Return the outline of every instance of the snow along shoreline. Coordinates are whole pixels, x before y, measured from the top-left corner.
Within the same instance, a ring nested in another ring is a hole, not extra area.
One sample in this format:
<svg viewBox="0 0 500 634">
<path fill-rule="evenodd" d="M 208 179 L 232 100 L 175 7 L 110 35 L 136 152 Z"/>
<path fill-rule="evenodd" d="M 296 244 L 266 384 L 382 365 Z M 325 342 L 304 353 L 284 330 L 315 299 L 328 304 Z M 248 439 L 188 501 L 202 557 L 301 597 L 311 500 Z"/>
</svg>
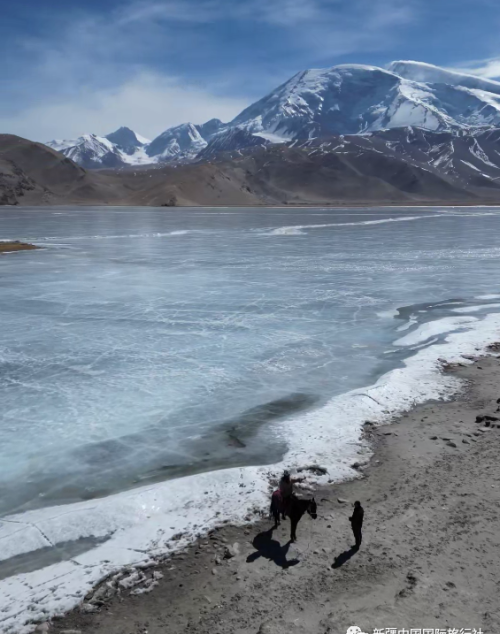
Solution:
<svg viewBox="0 0 500 634">
<path fill-rule="evenodd" d="M 366 462 L 371 455 L 369 446 L 360 439 L 362 426 L 366 420 L 383 423 L 416 405 L 431 399 L 449 399 L 461 388 L 461 381 L 453 376 L 442 373 L 438 357 L 451 362 L 467 362 L 462 355 L 478 355 L 500 335 L 500 314 L 494 313 L 481 319 L 459 316 L 436 321 L 432 332 L 447 336 L 443 343 L 422 347 L 429 338 L 428 328 L 418 329 L 394 344 L 412 350 L 421 348 L 399 368 L 394 369 L 381 377 L 374 385 L 335 397 L 323 407 L 293 417 L 276 430 L 289 442 L 290 449 L 282 463 L 271 466 L 236 468 L 180 478 L 86 502 L 37 510 L 2 518 L 0 522 L 1 563 L 21 555 L 54 549 L 68 553 L 68 558 L 31 572 L 26 572 L 0 580 L 0 633 L 25 634 L 34 630 L 35 624 L 61 614 L 84 602 L 85 595 L 104 578 L 123 569 L 151 564 L 186 546 L 207 531 L 228 522 L 240 525 L 259 517 L 261 509 L 267 509 L 271 483 L 285 465 L 293 469 L 314 464 L 328 469 L 327 475 L 307 475 L 307 486 L 320 485 L 356 477 L 353 462 Z M 91 537 L 102 542 L 87 552 L 70 557 L 72 543 Z"/>
</svg>

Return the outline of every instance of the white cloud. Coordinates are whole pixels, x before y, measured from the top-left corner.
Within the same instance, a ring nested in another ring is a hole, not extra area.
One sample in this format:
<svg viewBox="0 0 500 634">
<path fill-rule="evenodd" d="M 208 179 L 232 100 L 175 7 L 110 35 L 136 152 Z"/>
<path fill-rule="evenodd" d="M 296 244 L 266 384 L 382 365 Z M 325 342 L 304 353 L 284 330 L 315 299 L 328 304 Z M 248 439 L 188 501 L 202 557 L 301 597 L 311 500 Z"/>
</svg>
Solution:
<svg viewBox="0 0 500 634">
<path fill-rule="evenodd" d="M 71 98 L 47 102 L 18 112 L 10 116 L 0 116 L 0 129 L 34 140 L 46 141 L 61 137 L 72 138 L 88 132 L 104 135 L 123 125 L 128 126 L 144 136 L 153 138 L 168 127 L 188 121 L 200 123 L 214 117 L 227 121 L 237 115 L 248 103 L 242 100 L 215 96 L 199 88 L 155 74 L 142 72 L 116 89 L 95 91 L 89 99 Z"/>
<path fill-rule="evenodd" d="M 325 60 L 348 54 L 372 52 L 385 49 L 401 35 L 396 28 L 412 23 L 418 18 L 418 0 L 350 0 L 348 5 L 342 0 L 252 0 L 240 4 L 239 16 L 244 18 L 266 23 L 288 32 L 290 47 L 301 52 L 307 58 L 314 57 Z"/>
<path fill-rule="evenodd" d="M 121 26 L 133 23 L 141 23 L 148 22 L 152 20 L 167 20 L 185 22 L 202 22 L 207 20 L 210 15 L 211 9 L 213 4 L 213 9 L 218 10 L 218 2 L 203 3 L 203 5 L 197 5 L 195 11 L 191 3 L 174 1 L 163 2 L 151 1 L 133 2 L 123 7 L 117 12 L 115 24 Z"/>
<path fill-rule="evenodd" d="M 332 9 L 333 2 L 328 2 L 326 6 L 321 0 L 274 0 L 272 3 L 267 0 L 252 0 L 251 2 L 241 3 L 236 10 L 235 15 L 241 19 L 247 19 L 264 22 L 281 27 L 295 28 L 299 25 L 303 26 L 306 24 L 316 23 L 326 18 L 328 11 Z"/>
<path fill-rule="evenodd" d="M 341 27 L 348 21 L 356 25 L 359 31 L 364 31 L 374 27 L 384 27 L 388 25 L 406 23 L 414 17 L 416 0 L 352 0 L 347 7 L 344 0 L 250 0 L 241 1 L 230 0 L 136 0 L 124 6 L 117 12 L 115 23 L 121 25 L 135 23 L 142 23 L 161 20 L 171 22 L 213 22 L 219 20 L 240 20 L 266 23 L 277 26 L 293 28 L 306 25 L 327 23 L 331 27 Z"/>
<path fill-rule="evenodd" d="M 274 87 L 269 79 L 269 73 L 283 74 L 276 83 L 286 80 L 288 76 L 311 65 L 312 60 L 327 65 L 343 54 L 381 50 L 397 35 L 398 27 L 415 19 L 415 0 L 351 0 L 347 10 L 343 0 L 164 0 L 136 0 L 123 4 L 111 14 L 69 13 L 56 16 L 52 32 L 48 28 L 41 39 L 18 39 L 24 51 L 31 55 L 32 63 L 18 63 L 15 55 L 9 60 L 18 78 L 9 91 L 4 91 L 0 105 L 0 130 L 43 141 L 61 137 L 72 138 L 86 132 L 105 134 L 124 124 L 151 138 L 169 127 L 187 121 L 200 123 L 214 117 L 229 121 L 252 100 L 241 97 L 247 92 L 261 96 Z M 230 20 L 239 28 L 249 26 L 256 34 L 254 47 L 259 47 L 256 56 L 250 40 L 234 53 L 244 66 L 232 60 L 232 49 L 225 43 L 224 32 L 212 28 L 219 20 L 226 26 Z M 185 77 L 171 77 L 182 68 L 177 61 L 186 58 Z M 268 61 L 262 61 L 267 46 L 273 57 Z M 187 68 L 194 69 L 197 80 L 191 79 Z M 260 28 L 268 39 L 259 40 Z M 239 96 L 227 97 L 235 94 L 235 86 L 239 87 Z M 207 63 L 203 57 L 205 52 L 211 59 Z M 203 78 L 205 67 L 209 74 Z"/>
<path fill-rule="evenodd" d="M 418 12 L 418 0 L 351 0 L 348 5 L 342 0 L 190 0 L 171 0 L 167 1 L 143 0 L 126 5 L 117 16 L 116 24 L 125 25 L 135 24 L 140 25 L 159 23 L 213 23 L 219 20 L 269 25 L 278 29 L 277 35 L 289 34 L 288 45 L 291 50 L 302 50 L 307 54 L 339 55 L 364 50 L 380 50 L 399 35 L 392 29 L 413 22 Z"/>
<path fill-rule="evenodd" d="M 152 70 L 142 61 L 153 53 L 164 55 L 186 45 L 175 29 L 160 29 L 156 23 L 155 3 L 143 3 L 128 5 L 113 14 L 112 19 L 92 14 L 65 16 L 57 26 L 57 35 L 48 33 L 44 39 L 24 39 L 23 48 L 31 53 L 34 64 L 19 68 L 17 83 L 13 85 L 16 100 L 10 100 L 5 93 L 0 104 L 0 130 L 43 142 L 56 138 L 73 138 L 85 133 L 106 134 L 125 124 L 144 136 L 153 138 L 169 127 L 186 122 L 202 123 L 214 117 L 229 121 L 248 105 L 248 100 L 217 95 L 216 90 L 158 70 Z M 188 19 L 185 5 L 173 2 L 160 6 L 173 19 Z"/>
<path fill-rule="evenodd" d="M 144 0 L 128 4 L 117 13 L 117 24 L 142 23 L 157 20 L 198 23 L 203 22 L 212 22 L 218 20 L 248 20 L 284 26 L 291 26 L 308 21 L 319 19 L 336 4 L 337 0 L 272 0 L 247 0 L 240 2 L 233 0 L 192 0 L 188 3 L 184 0 L 170 0 L 166 1 L 150 0 Z"/>
<path fill-rule="evenodd" d="M 460 68 L 454 68 L 454 70 L 471 74 L 490 79 L 500 79 L 500 58 L 491 58 L 489 59 L 472 61 L 462 64 Z"/>
</svg>

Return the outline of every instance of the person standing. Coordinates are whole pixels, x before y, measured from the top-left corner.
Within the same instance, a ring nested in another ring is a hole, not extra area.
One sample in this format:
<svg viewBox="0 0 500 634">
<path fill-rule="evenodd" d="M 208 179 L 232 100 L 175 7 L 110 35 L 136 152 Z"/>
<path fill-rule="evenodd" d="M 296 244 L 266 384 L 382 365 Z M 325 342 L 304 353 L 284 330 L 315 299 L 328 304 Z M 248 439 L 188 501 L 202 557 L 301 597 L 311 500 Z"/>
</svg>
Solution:
<svg viewBox="0 0 500 634">
<path fill-rule="evenodd" d="M 279 484 L 279 489 L 281 494 L 282 506 L 282 516 L 284 520 L 287 514 L 289 515 L 291 500 L 294 490 L 294 482 L 291 478 L 289 471 L 284 471 L 284 472 Z"/>
<path fill-rule="evenodd" d="M 360 501 L 355 501 L 353 507 L 354 505 L 354 510 L 352 516 L 349 518 L 354 536 L 355 540 L 355 548 L 358 549 L 360 548 L 362 541 L 362 528 L 364 516 L 364 510 L 361 505 Z"/>
</svg>

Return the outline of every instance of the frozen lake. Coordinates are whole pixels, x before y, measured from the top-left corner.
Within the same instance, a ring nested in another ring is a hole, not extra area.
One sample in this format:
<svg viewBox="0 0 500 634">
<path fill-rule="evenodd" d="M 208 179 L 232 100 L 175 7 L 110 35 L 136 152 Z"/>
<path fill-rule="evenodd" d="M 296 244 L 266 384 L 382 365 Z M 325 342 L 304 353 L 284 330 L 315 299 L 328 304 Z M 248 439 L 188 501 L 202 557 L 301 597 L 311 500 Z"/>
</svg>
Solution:
<svg viewBox="0 0 500 634">
<path fill-rule="evenodd" d="M 121 566 L 145 562 L 183 544 L 224 519 L 239 521 L 268 504 L 269 478 L 284 468 L 318 463 L 329 470 L 324 481 L 352 476 L 352 462 L 367 451 L 359 436 L 365 419 L 381 421 L 428 398 L 441 398 L 460 388 L 453 376 L 440 374 L 436 357 L 459 360 L 500 336 L 500 210 L 496 208 L 444 208 L 296 209 L 4 208 L 0 212 L 0 239 L 23 239 L 44 248 L 0 256 L 0 586 L 1 632 L 28 632 L 31 620 L 72 608 L 92 585 Z"/>
<path fill-rule="evenodd" d="M 498 308 L 500 269 L 500 212 L 495 209 L 235 209 L 3 209 L 0 214 L 0 237 L 32 241 L 45 249 L 0 258 L 0 451 L 1 513 L 12 513 L 36 507 L 94 498 L 154 481 L 226 467 L 280 462 L 290 443 L 283 420 L 301 411 L 320 407 L 335 395 L 370 384 L 413 352 L 407 348 L 389 352 L 400 329 L 468 312 L 467 306 L 483 306 L 470 312 L 476 317 Z"/>
</svg>

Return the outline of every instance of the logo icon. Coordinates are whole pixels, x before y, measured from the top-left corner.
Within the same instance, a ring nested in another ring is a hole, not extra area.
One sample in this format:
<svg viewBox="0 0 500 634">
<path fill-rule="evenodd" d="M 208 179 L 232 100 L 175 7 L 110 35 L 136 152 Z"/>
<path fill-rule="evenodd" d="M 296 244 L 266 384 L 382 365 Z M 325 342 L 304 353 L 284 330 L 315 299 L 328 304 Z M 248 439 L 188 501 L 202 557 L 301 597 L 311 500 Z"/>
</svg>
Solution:
<svg viewBox="0 0 500 634">
<path fill-rule="evenodd" d="M 360 628 L 357 626 L 353 626 L 349 627 L 346 634 L 367 634 L 363 632 L 362 632 Z"/>
</svg>

